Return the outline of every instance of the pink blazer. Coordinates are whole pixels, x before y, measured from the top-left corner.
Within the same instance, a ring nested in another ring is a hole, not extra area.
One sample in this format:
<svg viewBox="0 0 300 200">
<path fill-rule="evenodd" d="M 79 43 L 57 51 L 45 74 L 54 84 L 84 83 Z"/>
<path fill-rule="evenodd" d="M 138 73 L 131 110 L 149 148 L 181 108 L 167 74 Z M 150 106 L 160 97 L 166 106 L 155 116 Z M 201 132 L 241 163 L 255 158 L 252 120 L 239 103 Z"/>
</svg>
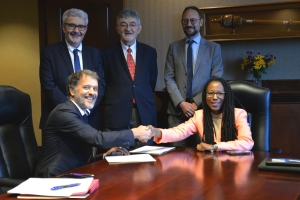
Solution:
<svg viewBox="0 0 300 200">
<path fill-rule="evenodd" d="M 247 121 L 247 114 L 245 110 L 237 108 L 234 109 L 235 115 L 235 123 L 237 131 L 237 139 L 233 141 L 221 142 L 221 131 L 217 132 L 217 136 L 218 140 L 217 141 L 215 137 L 215 141 L 218 146 L 218 151 L 231 150 L 251 150 L 255 142 L 252 139 L 252 134 L 249 125 Z M 199 134 L 200 138 L 203 138 L 203 110 L 199 110 L 195 112 L 194 116 L 184 123 L 172 128 L 166 129 L 161 129 L 162 133 L 162 138 L 153 137 L 156 143 L 163 143 L 179 141 L 184 139 L 194 134 Z"/>
</svg>

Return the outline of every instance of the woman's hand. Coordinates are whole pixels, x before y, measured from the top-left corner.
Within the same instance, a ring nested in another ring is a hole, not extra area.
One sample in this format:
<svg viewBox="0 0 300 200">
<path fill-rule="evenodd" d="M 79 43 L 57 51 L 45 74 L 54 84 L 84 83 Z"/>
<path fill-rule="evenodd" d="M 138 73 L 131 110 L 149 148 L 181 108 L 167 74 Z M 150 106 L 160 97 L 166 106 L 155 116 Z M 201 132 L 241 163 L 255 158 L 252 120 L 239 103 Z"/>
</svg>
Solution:
<svg viewBox="0 0 300 200">
<path fill-rule="evenodd" d="M 205 143 L 201 142 L 203 143 L 198 144 L 197 146 L 197 150 L 200 151 L 210 150 L 214 150 L 214 149 L 213 145 Z"/>
<path fill-rule="evenodd" d="M 156 128 L 151 125 L 148 125 L 147 128 L 151 130 L 152 138 L 154 136 L 159 138 L 163 137 L 162 136 L 161 130 Z"/>
</svg>

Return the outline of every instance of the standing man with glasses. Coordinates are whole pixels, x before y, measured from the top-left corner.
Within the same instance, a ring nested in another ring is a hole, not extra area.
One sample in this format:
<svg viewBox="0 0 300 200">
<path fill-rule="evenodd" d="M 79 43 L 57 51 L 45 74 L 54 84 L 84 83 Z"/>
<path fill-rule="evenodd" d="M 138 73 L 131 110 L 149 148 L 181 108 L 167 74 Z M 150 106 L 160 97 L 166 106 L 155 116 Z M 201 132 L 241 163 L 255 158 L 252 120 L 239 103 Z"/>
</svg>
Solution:
<svg viewBox="0 0 300 200">
<path fill-rule="evenodd" d="M 63 41 L 43 47 L 40 56 L 40 79 L 42 91 L 45 96 L 42 106 L 42 113 L 40 121 L 40 128 L 44 129 L 47 120 L 50 113 L 58 104 L 63 103 L 67 100 L 67 80 L 68 76 L 79 70 L 88 69 L 96 72 L 100 78 L 99 85 L 99 89 L 101 92 L 98 96 L 94 108 L 90 110 L 88 118 L 89 124 L 94 128 L 98 130 L 100 129 L 100 115 L 98 106 L 104 94 L 105 88 L 105 83 L 102 65 L 101 54 L 99 50 L 93 47 L 82 44 L 82 40 L 83 40 L 88 28 L 88 15 L 84 11 L 73 8 L 64 12 L 62 18 L 62 28 L 65 38 Z"/>
<path fill-rule="evenodd" d="M 150 125 L 157 126 L 156 105 L 153 93 L 156 85 L 157 75 L 157 53 L 155 49 L 145 44 L 138 42 L 136 39 L 142 28 L 139 16 L 137 12 L 133 10 L 125 9 L 118 14 L 116 27 L 117 31 L 120 36 L 120 41 L 101 50 L 103 61 L 103 68 L 105 73 L 106 85 L 106 90 L 104 100 L 105 104 L 104 109 L 104 120 L 103 124 L 104 130 L 118 130 L 118 131 L 136 127 L 140 125 Z M 148 140 L 148 145 L 152 145 L 152 141 Z M 138 147 L 145 144 L 137 144 Z"/>
<path fill-rule="evenodd" d="M 169 45 L 165 66 L 164 78 L 167 89 L 171 99 L 169 103 L 167 113 L 168 111 L 169 116 L 168 120 L 169 128 L 174 127 L 184 122 L 189 118 L 193 116 L 196 110 L 201 107 L 202 101 L 201 97 L 204 84 L 213 76 L 222 77 L 223 73 L 223 68 L 220 45 L 202 38 L 200 32 L 200 28 L 203 24 L 203 20 L 201 17 L 201 12 L 196 6 L 191 6 L 185 8 L 182 14 L 181 25 L 186 37 Z M 171 143 L 172 146 L 191 146 L 197 138 L 195 135 L 182 141 Z"/>
</svg>

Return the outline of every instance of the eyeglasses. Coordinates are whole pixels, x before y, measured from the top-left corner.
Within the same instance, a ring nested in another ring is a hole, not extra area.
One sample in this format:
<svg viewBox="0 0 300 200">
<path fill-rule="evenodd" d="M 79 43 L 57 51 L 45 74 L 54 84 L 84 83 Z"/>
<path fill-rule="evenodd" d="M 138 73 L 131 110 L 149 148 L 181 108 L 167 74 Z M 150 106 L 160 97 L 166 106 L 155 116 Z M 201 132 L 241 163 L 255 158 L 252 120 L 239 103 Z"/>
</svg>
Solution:
<svg viewBox="0 0 300 200">
<path fill-rule="evenodd" d="M 137 25 L 138 27 L 138 25 L 134 23 L 130 24 L 122 23 L 116 26 L 120 26 L 122 29 L 126 29 L 128 27 L 132 29 L 134 29 Z"/>
<path fill-rule="evenodd" d="M 189 22 L 194 25 L 198 20 L 201 20 L 199 19 L 192 18 L 190 19 L 183 19 L 181 20 L 182 24 L 187 25 Z"/>
<path fill-rule="evenodd" d="M 218 92 L 210 91 L 206 91 L 206 94 L 207 98 L 213 98 L 215 94 L 216 94 L 218 98 L 223 98 L 225 94 L 225 92 Z"/>
<path fill-rule="evenodd" d="M 72 31 L 77 27 L 79 31 L 84 31 L 85 30 L 87 26 L 85 25 L 76 25 L 72 23 L 63 23 L 65 24 L 70 28 L 68 29 Z"/>
</svg>

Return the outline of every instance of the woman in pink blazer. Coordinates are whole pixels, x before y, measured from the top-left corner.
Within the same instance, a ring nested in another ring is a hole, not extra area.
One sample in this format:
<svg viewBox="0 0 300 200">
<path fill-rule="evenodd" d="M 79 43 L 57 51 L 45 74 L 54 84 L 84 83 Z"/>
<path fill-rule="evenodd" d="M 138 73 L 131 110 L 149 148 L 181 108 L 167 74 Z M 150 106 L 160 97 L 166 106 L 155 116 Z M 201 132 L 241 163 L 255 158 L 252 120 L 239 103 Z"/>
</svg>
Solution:
<svg viewBox="0 0 300 200">
<path fill-rule="evenodd" d="M 228 83 L 224 79 L 213 77 L 205 85 L 202 94 L 203 109 L 196 111 L 193 117 L 184 123 L 172 128 L 166 129 L 159 129 L 147 126 L 151 128 L 154 135 L 154 141 L 157 143 L 163 143 L 179 141 L 184 139 L 194 134 L 199 134 L 201 141 L 202 142 L 196 146 L 199 151 L 209 150 L 214 151 L 237 150 L 241 151 L 246 150 L 251 150 L 254 144 L 252 139 L 251 132 L 247 119 L 247 114 L 245 110 L 237 108 L 234 108 L 234 96 Z"/>
</svg>

